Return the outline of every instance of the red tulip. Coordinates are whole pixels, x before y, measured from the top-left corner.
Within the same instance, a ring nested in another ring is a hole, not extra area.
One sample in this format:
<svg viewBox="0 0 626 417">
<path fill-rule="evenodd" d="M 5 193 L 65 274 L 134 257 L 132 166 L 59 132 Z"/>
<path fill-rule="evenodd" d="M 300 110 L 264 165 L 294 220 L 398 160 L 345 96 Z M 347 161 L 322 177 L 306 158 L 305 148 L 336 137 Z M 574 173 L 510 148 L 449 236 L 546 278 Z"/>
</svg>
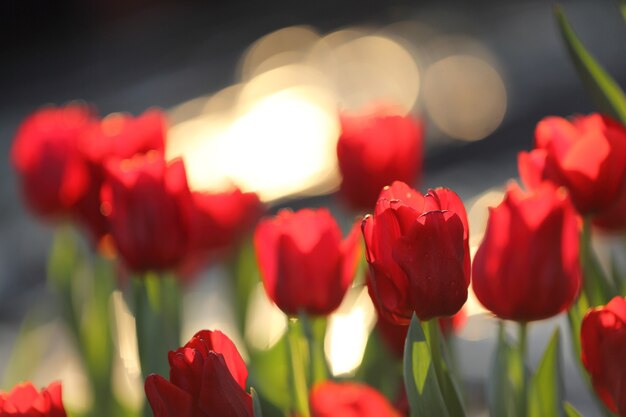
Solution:
<svg viewBox="0 0 626 417">
<path fill-rule="evenodd" d="M 310 399 L 311 417 L 400 417 L 400 413 L 395 409 L 383 395 L 374 389 L 366 385 L 348 382 L 339 383 L 328 381 L 316 384 L 312 389 L 310 393 Z"/>
<path fill-rule="evenodd" d="M 264 207 L 257 194 L 248 192 L 243 194 L 238 188 L 233 191 L 214 194 L 201 192 L 192 192 L 189 217 L 190 217 L 190 247 L 184 263 L 177 271 L 183 279 L 192 278 L 196 273 L 199 267 L 216 256 L 225 256 L 247 232 L 251 230 L 262 214 Z"/>
<path fill-rule="evenodd" d="M 48 218 L 69 217 L 77 203 L 87 191 L 90 184 L 89 169 L 79 149 L 79 137 L 94 119 L 92 110 L 88 106 L 77 104 L 70 104 L 63 107 L 47 107 L 35 112 L 25 119 L 19 127 L 11 152 L 11 160 L 17 171 L 21 184 L 22 192 L 30 208 L 39 215 Z"/>
<path fill-rule="evenodd" d="M 419 180 L 422 164 L 422 148 L 423 128 L 420 120 L 410 116 L 393 115 L 381 108 L 371 114 L 359 115 L 341 114 L 342 132 L 337 144 L 337 153 L 340 171 L 343 177 L 340 192 L 349 204 L 356 209 L 371 209 L 374 205 L 381 189 L 395 180 L 413 183 Z"/>
<path fill-rule="evenodd" d="M 313 315 L 326 315 L 337 309 L 352 281 L 358 261 L 358 229 L 354 226 L 348 237 L 342 241 L 340 229 L 329 211 L 325 209 L 305 209 L 295 212 L 282 210 L 273 218 L 262 220 L 255 231 L 254 243 L 262 279 L 266 292 L 271 300 L 286 314 L 295 315 L 301 310 Z"/>
<path fill-rule="evenodd" d="M 78 205 L 79 218 L 90 231 L 96 241 L 103 237 L 108 231 L 107 219 L 102 215 L 100 208 L 100 190 L 105 178 L 104 164 L 110 159 L 128 159 L 136 155 L 155 151 L 161 154 L 165 152 L 165 143 L 166 123 L 165 116 L 160 110 L 152 109 L 137 117 L 118 113 L 112 114 L 100 121 L 92 123 L 81 135 L 80 150 L 89 163 L 90 176 L 91 182 L 89 189 Z"/>
<path fill-rule="evenodd" d="M 66 413 L 62 401 L 62 390 L 60 382 L 54 382 L 39 392 L 29 381 L 15 386 L 11 391 L 7 393 L 0 391 L 0 416 L 5 417 L 66 417 Z"/>
<path fill-rule="evenodd" d="M 262 214 L 263 206 L 256 193 L 242 193 L 238 188 L 233 191 L 213 194 L 200 192 L 192 192 L 192 198 L 193 202 L 191 215 L 194 226 L 191 231 L 192 247 L 204 250 L 215 250 L 227 248 L 252 227 Z"/>
<path fill-rule="evenodd" d="M 188 208 L 191 198 L 187 184 L 184 166 L 181 159 L 167 165 L 162 156 L 154 152 L 121 161 L 111 159 L 106 165 L 106 179 L 102 189 L 102 209 L 108 220 L 110 231 L 117 250 L 129 268 L 136 271 L 159 270 L 173 268 L 180 264 L 188 249 L 189 239 L 189 229 Z"/>
<path fill-rule="evenodd" d="M 473 289 L 480 302 L 488 309 L 501 318 L 523 322 L 548 318 L 568 309 L 577 296 L 581 283 L 581 274 L 579 260 L 579 222 L 574 208 L 566 192 L 546 184 L 533 191 L 523 192 L 517 184 L 511 183 L 508 188 L 504 200 L 498 207 L 490 209 L 489 219 L 484 238 L 475 256 L 473 264 Z"/>
<path fill-rule="evenodd" d="M 622 417 L 626 417 L 626 300 L 621 297 L 615 297 L 607 305 L 589 310 L 583 319 L 581 327 L 581 351 L 582 361 L 591 378 L 595 391 L 609 409 Z"/>
<path fill-rule="evenodd" d="M 145 383 L 145 392 L 155 417 L 253 417 L 251 396 L 246 391 L 246 381 L 248 373 L 244 362 L 232 341 L 220 331 L 205 331 L 197 333 L 185 346 L 169 353 L 170 374 L 169 381 L 159 375 L 153 374 L 147 377 Z"/>
<path fill-rule="evenodd" d="M 558 117 L 549 117 L 542 120 L 537 126 L 535 133 L 535 149 L 529 153 L 523 152 L 519 154 L 519 167 L 520 175 L 527 187 L 536 188 L 541 182 L 546 181 L 567 188 L 578 211 L 584 215 L 592 215 L 599 226 L 610 229 L 622 229 L 626 227 L 626 129 L 622 125 L 606 116 L 592 114 L 588 116 L 576 116 L 571 121 Z"/>
<path fill-rule="evenodd" d="M 467 218 L 462 201 L 453 191 L 443 188 L 431 190 L 425 196 L 401 182 L 395 182 L 389 187 L 385 187 L 379 196 L 374 215 L 369 215 L 363 220 L 362 227 L 366 248 L 366 257 L 370 267 L 369 289 L 375 304 L 379 306 L 380 313 L 387 319 L 398 324 L 408 324 L 414 311 L 421 320 L 453 315 L 458 312 L 466 300 L 470 277 L 470 267 Z"/>
</svg>

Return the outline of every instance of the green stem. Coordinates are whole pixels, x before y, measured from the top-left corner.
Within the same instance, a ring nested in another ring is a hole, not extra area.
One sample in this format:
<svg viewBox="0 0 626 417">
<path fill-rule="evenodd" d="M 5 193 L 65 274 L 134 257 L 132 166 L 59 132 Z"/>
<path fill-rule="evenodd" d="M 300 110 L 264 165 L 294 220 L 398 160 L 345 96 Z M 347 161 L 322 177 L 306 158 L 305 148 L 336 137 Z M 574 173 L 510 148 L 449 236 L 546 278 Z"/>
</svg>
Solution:
<svg viewBox="0 0 626 417">
<path fill-rule="evenodd" d="M 583 221 L 583 226 L 580 238 L 580 259 L 583 276 L 583 290 L 591 306 L 596 306 L 604 304 L 608 301 L 615 292 L 612 288 L 599 263 L 593 250 L 592 241 L 592 222 L 589 217 L 585 217 Z"/>
<path fill-rule="evenodd" d="M 520 412 L 519 413 L 519 417 L 526 417 L 528 408 L 528 383 L 530 382 L 526 371 L 527 355 L 528 353 L 527 322 L 519 322 L 519 350 L 521 358 L 520 362 L 521 368 L 521 389 L 519 401 Z"/>
<path fill-rule="evenodd" d="M 308 398 L 308 392 L 305 363 L 301 343 L 301 331 L 299 323 L 296 319 L 290 318 L 288 322 L 287 339 L 287 348 L 290 371 L 290 385 L 292 405 L 292 412 L 300 417 L 310 417 Z"/>
<path fill-rule="evenodd" d="M 171 276 L 161 276 L 153 272 L 147 272 L 141 277 L 133 278 L 134 308 L 139 356 L 144 380 L 150 374 L 155 373 L 165 377 L 169 375 L 168 351 L 177 349 L 180 342 L 181 312 L 180 314 L 181 296 L 179 286 L 175 278 Z"/>
<path fill-rule="evenodd" d="M 309 374 L 310 378 L 309 383 L 311 387 L 317 383 L 325 380 L 329 378 L 330 373 L 324 350 L 324 341 L 327 325 L 327 321 L 325 317 L 310 317 L 304 312 L 300 312 L 299 318 L 308 347 L 310 371 Z"/>
</svg>

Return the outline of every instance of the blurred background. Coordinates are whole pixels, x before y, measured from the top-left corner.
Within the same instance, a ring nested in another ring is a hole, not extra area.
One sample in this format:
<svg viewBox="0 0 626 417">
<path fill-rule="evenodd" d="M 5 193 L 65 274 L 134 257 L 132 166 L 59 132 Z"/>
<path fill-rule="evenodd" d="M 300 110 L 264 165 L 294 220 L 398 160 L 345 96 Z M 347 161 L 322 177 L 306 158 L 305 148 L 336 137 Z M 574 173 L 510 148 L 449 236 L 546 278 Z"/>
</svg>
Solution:
<svg viewBox="0 0 626 417">
<path fill-rule="evenodd" d="M 516 175 L 516 152 L 531 147 L 535 123 L 542 117 L 594 111 L 561 44 L 553 18 L 551 1 L 419 1 L 329 0 L 305 1 L 177 0 L 11 0 L 0 3 L 0 148 L 3 159 L 0 165 L 0 376 L 9 368 L 11 349 L 23 318 L 32 306 L 53 303 L 45 284 L 46 261 L 53 230 L 30 215 L 22 205 L 7 155 L 19 122 L 30 112 L 47 103 L 61 104 L 78 98 L 95 104 L 102 115 L 119 111 L 137 114 L 154 105 L 169 111 L 168 158 L 184 157 L 192 188 L 218 191 L 234 184 L 246 191 L 256 191 L 272 208 L 328 205 L 348 225 L 354 218 L 333 197 L 339 183 L 334 146 L 339 132 L 337 109 L 357 110 L 373 102 L 392 101 L 404 112 L 422 116 L 426 127 L 425 167 L 421 189 L 444 185 L 457 191 L 467 204 L 472 229 L 471 246 L 478 246 L 489 205 L 498 204 L 503 184 Z M 562 1 L 566 14 L 586 46 L 622 86 L 626 80 L 626 55 L 623 50 L 626 28 L 614 0 Z M 469 318 L 457 342 L 474 416 L 487 415 L 482 400 L 496 328 L 476 303 L 470 300 Z M 363 294 L 353 294 L 332 323 L 326 350 L 335 374 L 349 373 L 359 364 L 365 338 L 375 319 L 370 305 L 358 301 Z M 218 267 L 213 267 L 188 295 L 185 334 L 192 335 L 199 327 L 232 326 L 227 306 L 219 295 L 227 275 Z M 81 391 L 81 373 L 56 323 L 51 322 L 40 328 L 54 343 L 41 348 L 46 359 L 35 374 L 39 385 L 63 377 L 67 401 L 79 409 L 86 396 Z M 584 415 L 594 415 L 594 406 L 565 345 L 567 397 Z M 531 325 L 531 363 L 538 361 L 554 325 L 563 318 Z M 284 317 L 274 314 L 277 319 L 257 326 L 257 343 L 270 345 L 284 328 Z M 132 374 L 132 359 L 123 364 L 130 375 L 122 378 L 132 398 L 142 395 Z M 261 292 L 254 308 L 271 311 Z M 353 352 L 343 349 L 342 334 L 355 345 Z"/>
</svg>

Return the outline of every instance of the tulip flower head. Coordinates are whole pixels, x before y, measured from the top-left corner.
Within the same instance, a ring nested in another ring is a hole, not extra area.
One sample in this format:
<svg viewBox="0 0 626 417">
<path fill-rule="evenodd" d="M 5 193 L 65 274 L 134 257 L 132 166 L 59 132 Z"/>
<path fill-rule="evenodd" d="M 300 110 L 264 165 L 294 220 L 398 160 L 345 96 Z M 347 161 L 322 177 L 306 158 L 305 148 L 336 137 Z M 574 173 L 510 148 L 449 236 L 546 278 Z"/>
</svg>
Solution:
<svg viewBox="0 0 626 417">
<path fill-rule="evenodd" d="M 414 311 L 421 320 L 454 315 L 460 310 L 467 298 L 467 290 L 470 280 L 470 266 L 467 217 L 462 201 L 453 191 L 443 188 L 430 190 L 425 196 L 401 182 L 395 182 L 389 187 L 385 187 L 381 192 L 373 215 L 369 215 L 363 220 L 362 227 L 366 248 L 366 258 L 370 268 L 369 291 L 383 318 L 399 324 L 408 324 Z"/>
<path fill-rule="evenodd" d="M 581 327 L 581 351 L 582 361 L 591 378 L 593 387 L 606 406 L 612 411 L 622 417 L 626 417 L 626 300 L 621 297 L 615 297 L 605 306 L 592 309 L 588 312 L 583 319 Z"/>
<path fill-rule="evenodd" d="M 483 240 L 474 258 L 472 277 L 474 291 L 480 303 L 500 318 L 524 322 L 548 318 L 568 309 L 577 296 L 581 285 L 581 273 L 579 259 L 579 220 L 570 199 L 565 191 L 546 184 L 534 191 L 524 192 L 516 183 L 510 183 L 502 203 L 498 207 L 490 209 L 488 224 Z"/>
<path fill-rule="evenodd" d="M 86 193 L 90 185 L 90 180 L 88 166 L 79 148 L 80 135 L 95 120 L 92 109 L 82 104 L 70 104 L 63 107 L 46 107 L 35 112 L 26 118 L 19 127 L 11 151 L 11 160 L 18 174 L 22 193 L 30 209 L 44 218 L 70 217 L 79 201 Z"/>
<path fill-rule="evenodd" d="M 0 391 L 0 416 L 7 417 L 66 417 L 66 413 L 62 401 L 62 390 L 60 382 L 54 382 L 39 392 L 29 381 L 16 386 L 9 392 L 4 392 Z"/>
<path fill-rule="evenodd" d="M 109 232 L 107 220 L 100 210 L 100 192 L 106 177 L 105 166 L 110 159 L 119 160 L 131 159 L 138 154 L 154 153 L 165 154 L 165 139 L 166 123 L 164 114 L 160 110 L 152 109 L 137 117 L 119 113 L 111 114 L 100 121 L 94 122 L 82 133 L 80 143 L 80 151 L 88 163 L 90 179 L 90 187 L 79 203 L 77 209 L 79 221 L 89 230 L 93 238 L 97 242 Z"/>
<path fill-rule="evenodd" d="M 155 417 L 208 417 L 212 416 L 245 417 L 253 417 L 251 394 L 246 392 L 246 383 L 248 372 L 244 362 L 232 341 L 221 332 L 204 330 L 197 333 L 186 345 L 169 353 L 170 374 L 169 381 L 159 375 L 153 374 L 147 377 L 145 383 L 145 392 Z"/>
<path fill-rule="evenodd" d="M 626 228 L 626 127 L 608 117 L 598 114 L 592 114 L 587 116 L 575 116 L 571 121 L 560 117 L 549 117 L 542 120 L 537 126 L 535 133 L 535 149 L 530 152 L 521 152 L 518 160 L 520 176 L 527 187 L 535 188 L 545 181 L 567 188 L 578 211 L 584 215 L 591 215 L 597 225 L 606 229 L 619 230 Z"/>
<path fill-rule="evenodd" d="M 370 210 L 374 205 L 381 189 L 395 180 L 411 183 L 418 182 L 422 166 L 422 152 L 423 130 L 421 121 L 409 115 L 403 116 L 395 115 L 385 108 L 377 108 L 373 113 L 354 115 L 345 113 L 341 115 L 341 124 L 342 132 L 337 144 L 337 153 L 339 166 L 343 179 L 341 185 L 340 193 L 352 208 Z"/>
<path fill-rule="evenodd" d="M 311 417 L 400 417 L 400 413 L 393 407 L 383 395 L 374 389 L 364 384 L 348 382 L 339 383 L 328 381 L 316 384 L 311 390 L 310 397 Z"/>
<path fill-rule="evenodd" d="M 176 267 L 182 260 L 187 251 L 189 239 L 188 207 L 191 197 L 187 184 L 184 166 L 182 160 L 177 160 L 168 165 L 161 155 L 155 152 L 136 156 L 132 159 L 124 160 L 109 160 L 106 166 L 106 179 L 101 192 L 102 209 L 108 220 L 111 234 L 118 252 L 129 268 L 135 271 L 160 270 Z"/>
<path fill-rule="evenodd" d="M 353 279 L 358 260 L 358 224 L 354 227 L 346 239 L 342 240 L 341 231 L 328 209 L 303 209 L 296 212 L 282 210 L 275 217 L 262 220 L 255 231 L 254 244 L 264 287 L 269 298 L 286 314 L 294 316 L 303 311 L 311 315 L 326 315 L 338 308 Z"/>
</svg>

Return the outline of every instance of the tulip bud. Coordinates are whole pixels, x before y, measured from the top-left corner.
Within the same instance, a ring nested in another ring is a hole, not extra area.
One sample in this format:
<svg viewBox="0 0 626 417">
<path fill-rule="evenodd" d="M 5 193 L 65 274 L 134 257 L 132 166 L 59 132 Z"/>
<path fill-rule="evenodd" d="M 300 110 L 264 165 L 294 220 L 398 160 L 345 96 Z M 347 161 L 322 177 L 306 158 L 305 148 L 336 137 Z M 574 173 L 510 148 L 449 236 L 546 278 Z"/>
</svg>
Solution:
<svg viewBox="0 0 626 417">
<path fill-rule="evenodd" d="M 218 416 L 249 417 L 253 416 L 251 395 L 246 392 L 246 382 L 248 373 L 244 362 L 232 341 L 221 332 L 204 330 L 197 333 L 186 345 L 169 353 L 170 375 L 169 381 L 159 375 L 153 374 L 147 377 L 145 383 L 146 395 L 155 417 L 201 417 Z"/>
<path fill-rule="evenodd" d="M 358 260 L 358 228 L 356 224 L 347 238 L 342 241 L 341 232 L 336 222 L 327 209 L 304 209 L 296 212 L 282 210 L 273 218 L 262 220 L 255 231 L 254 244 L 264 287 L 270 299 L 284 312 L 289 315 L 296 315 L 301 311 L 314 315 L 326 315 L 338 308 L 353 279 Z"/>
<path fill-rule="evenodd" d="M 91 108 L 78 104 L 70 104 L 63 107 L 47 107 L 34 112 L 23 121 L 19 128 L 11 150 L 11 160 L 17 172 L 21 185 L 21 190 L 29 207 L 37 214 L 46 218 L 68 217 L 73 214 L 76 205 L 90 187 L 90 178 L 87 164 L 79 150 L 79 139 L 81 134 L 94 119 Z"/>
<path fill-rule="evenodd" d="M 188 249 L 189 235 L 188 205 L 191 197 L 187 184 L 183 162 L 179 160 L 167 165 L 162 155 L 155 152 L 125 160 L 109 160 L 106 166 L 106 179 L 101 191 L 102 209 L 109 222 L 109 228 L 117 250 L 129 268 L 135 271 L 158 270 L 174 268 L 181 262 Z"/>
<path fill-rule="evenodd" d="M 106 219 L 100 211 L 100 191 L 106 176 L 105 167 L 106 162 L 111 159 L 123 160 L 131 158 L 137 154 L 144 154 L 150 152 L 165 153 L 165 137 L 166 125 L 165 116 L 160 110 L 152 109 L 137 117 L 119 113 L 111 114 L 100 121 L 91 123 L 89 127 L 83 131 L 80 140 L 80 149 L 88 163 L 91 182 L 89 189 L 79 203 L 77 208 L 79 220 L 90 232 L 96 242 L 108 233 L 108 224 Z"/>
<path fill-rule="evenodd" d="M 400 417 L 400 413 L 393 407 L 383 395 L 374 389 L 364 384 L 348 382 L 339 383 L 328 381 L 316 384 L 311 390 L 310 397 L 311 417 L 327 417 L 348 416 L 371 417 Z"/>
<path fill-rule="evenodd" d="M 53 382 L 47 388 L 43 388 L 40 393 L 29 381 L 15 386 L 9 393 L 0 391 L 0 416 L 16 416 L 59 417 L 66 417 L 66 413 L 62 401 L 62 390 L 60 382 Z"/>
<path fill-rule="evenodd" d="M 581 283 L 581 273 L 579 261 L 579 221 L 567 193 L 546 183 L 535 191 L 523 192 L 516 183 L 510 183 L 502 203 L 498 207 L 490 209 L 488 224 L 483 240 L 474 258 L 472 276 L 474 292 L 481 303 L 500 318 L 525 322 L 548 318 L 568 309 L 577 296 Z"/>
<path fill-rule="evenodd" d="M 621 297 L 615 297 L 607 305 L 589 310 L 583 319 L 581 327 L 581 354 L 583 364 L 590 376 L 593 387 L 606 406 L 613 412 L 622 417 L 626 417 L 626 300 Z"/>
<path fill-rule="evenodd" d="M 408 324 L 414 311 L 421 320 L 453 315 L 459 311 L 467 299 L 467 290 L 470 280 L 470 266 L 467 217 L 462 201 L 453 191 L 443 188 L 431 190 L 425 196 L 401 182 L 395 182 L 389 187 L 385 187 L 379 196 L 374 215 L 369 215 L 363 220 L 362 227 L 366 248 L 366 257 L 370 267 L 369 291 L 382 316 L 397 324 Z"/>
<path fill-rule="evenodd" d="M 337 153 L 340 170 L 343 178 L 339 192 L 354 209 L 371 209 L 374 205 L 381 189 L 395 180 L 411 183 L 417 182 L 421 173 L 423 129 L 421 121 L 409 115 L 405 116 L 394 115 L 379 107 L 374 113 L 358 115 L 341 114 L 342 132 L 337 144 Z"/>
<path fill-rule="evenodd" d="M 535 149 L 528 153 L 521 151 L 518 161 L 520 176 L 527 187 L 535 188 L 545 181 L 567 188 L 575 206 L 581 214 L 593 216 L 595 224 L 606 229 L 617 230 L 626 228 L 626 129 L 622 125 L 608 117 L 597 114 L 586 116 L 576 116 L 571 121 L 558 117 L 547 117 L 538 124 L 535 133 Z"/>
</svg>

